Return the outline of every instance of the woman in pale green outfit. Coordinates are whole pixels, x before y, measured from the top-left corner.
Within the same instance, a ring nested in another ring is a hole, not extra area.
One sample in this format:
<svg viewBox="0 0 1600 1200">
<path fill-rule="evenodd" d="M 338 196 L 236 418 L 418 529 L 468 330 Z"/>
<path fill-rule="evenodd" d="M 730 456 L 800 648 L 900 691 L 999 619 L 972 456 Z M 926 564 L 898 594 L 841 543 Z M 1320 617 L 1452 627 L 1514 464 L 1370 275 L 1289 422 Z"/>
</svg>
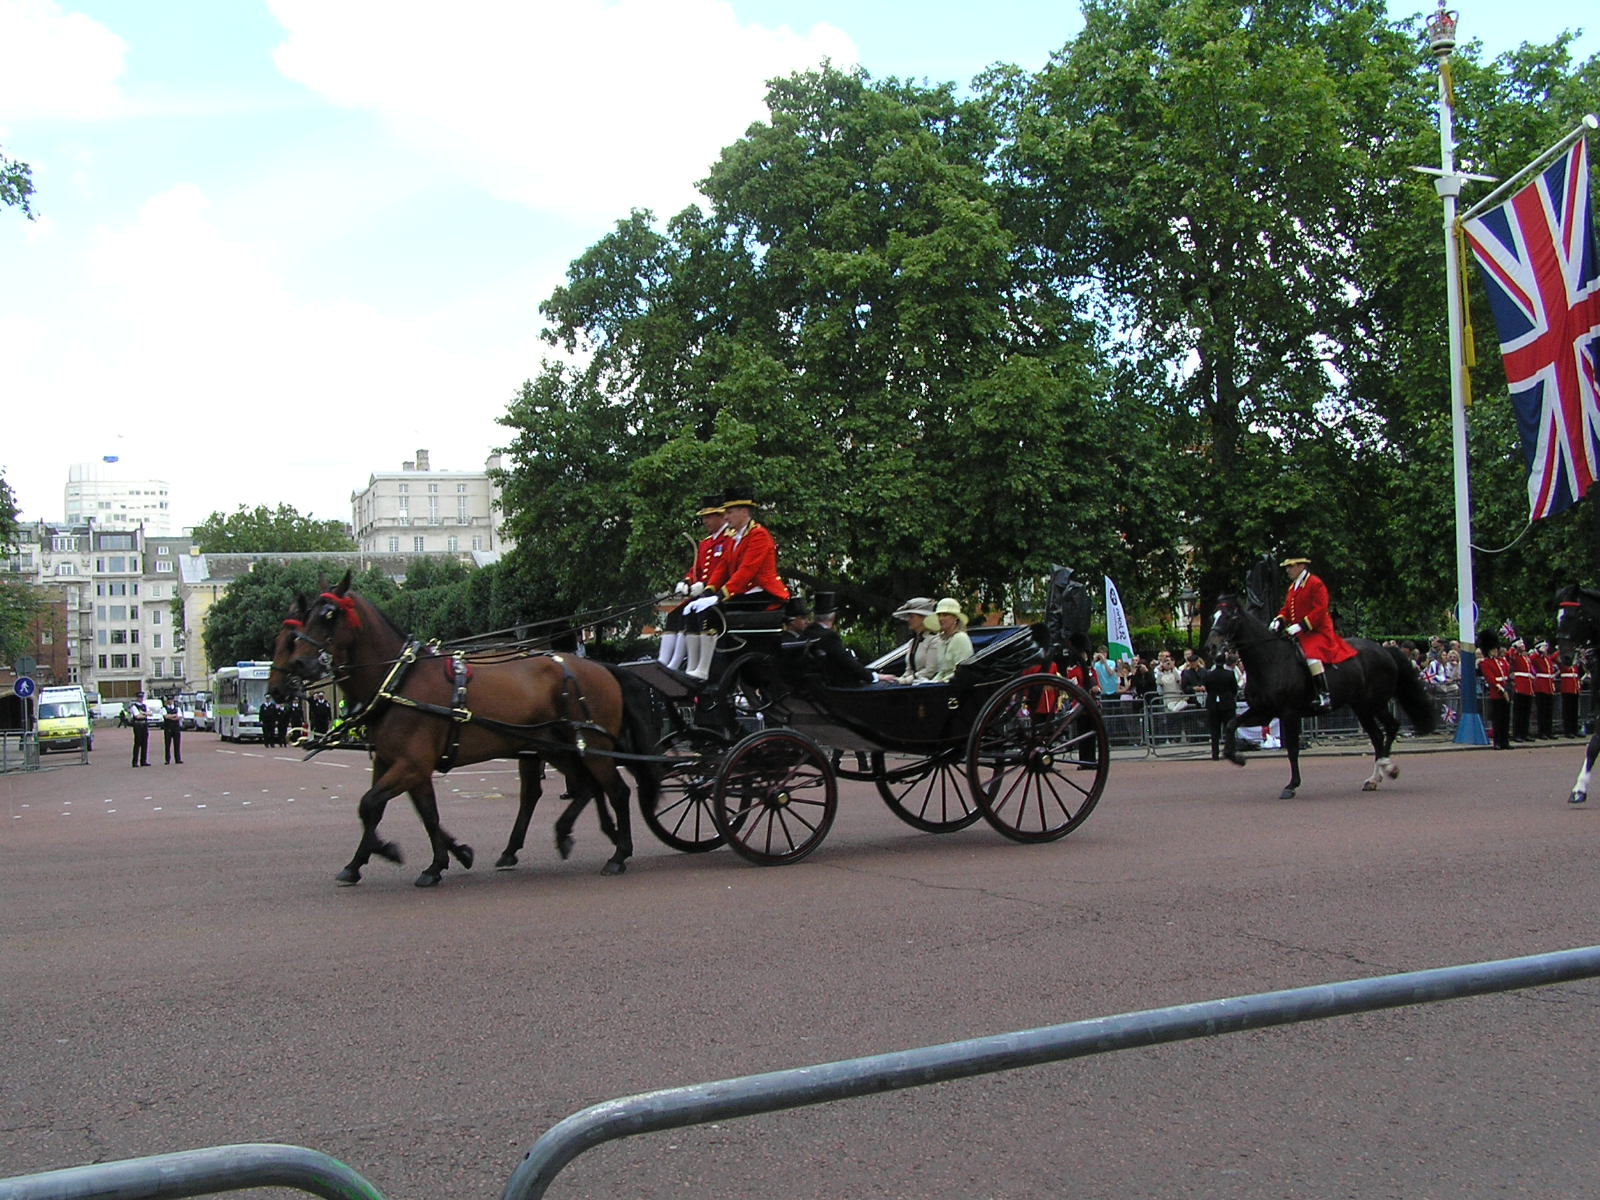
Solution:
<svg viewBox="0 0 1600 1200">
<path fill-rule="evenodd" d="M 956 598 L 947 597 L 938 601 L 933 612 L 939 627 L 938 633 L 933 640 L 938 652 L 937 669 L 933 678 L 938 682 L 948 682 L 952 679 L 959 664 L 972 656 L 974 650 L 970 637 L 965 631 L 967 619 Z"/>
</svg>

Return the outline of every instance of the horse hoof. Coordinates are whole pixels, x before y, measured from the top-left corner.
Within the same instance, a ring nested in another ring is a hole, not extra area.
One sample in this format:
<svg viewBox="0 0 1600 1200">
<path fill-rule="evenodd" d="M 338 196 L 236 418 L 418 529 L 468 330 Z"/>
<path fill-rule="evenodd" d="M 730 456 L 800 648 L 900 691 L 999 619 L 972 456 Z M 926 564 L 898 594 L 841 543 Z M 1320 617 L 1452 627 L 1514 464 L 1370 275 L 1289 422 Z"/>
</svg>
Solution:
<svg viewBox="0 0 1600 1200">
<path fill-rule="evenodd" d="M 1244 767 L 1247 761 L 1244 757 L 1235 755 L 1226 756 L 1228 761 L 1239 767 Z"/>
<path fill-rule="evenodd" d="M 1385 767 L 1385 773 L 1389 779 L 1393 780 L 1398 778 L 1399 772 L 1398 766 L 1392 764 Z"/>
<path fill-rule="evenodd" d="M 335 879 L 336 883 L 341 886 L 352 886 L 358 884 L 361 878 L 360 872 L 353 868 L 347 867 L 338 874 Z"/>
<path fill-rule="evenodd" d="M 1279 799 L 1294 799 L 1297 793 L 1297 789 L 1293 787 L 1286 787 L 1280 792 Z"/>
<path fill-rule="evenodd" d="M 1586 792 L 1574 791 L 1569 796 L 1569 804 L 1582 804 L 1586 802 L 1587 796 Z"/>
<path fill-rule="evenodd" d="M 516 854 L 511 852 L 505 852 L 496 860 L 495 867 L 498 870 L 508 870 L 513 868 L 518 862 L 518 858 Z"/>
<path fill-rule="evenodd" d="M 374 853 L 379 857 L 396 864 L 403 864 L 404 860 L 402 851 L 396 842 L 380 843 L 375 849 Z"/>
<path fill-rule="evenodd" d="M 441 876 L 439 873 L 425 872 L 418 876 L 414 882 L 414 886 L 418 888 L 429 888 L 438 886 L 441 881 Z"/>
<path fill-rule="evenodd" d="M 450 849 L 460 865 L 465 869 L 471 869 L 475 858 L 474 850 L 465 843 L 455 843 Z"/>
<path fill-rule="evenodd" d="M 569 836 L 558 836 L 556 840 L 556 845 L 560 858 L 564 860 L 569 858 L 575 846 L 575 840 Z"/>
<path fill-rule="evenodd" d="M 1361 790 L 1368 792 L 1376 791 L 1378 785 L 1370 779 L 1363 782 Z"/>
<path fill-rule="evenodd" d="M 613 860 L 608 860 L 602 868 L 601 873 L 606 876 L 619 875 L 626 872 L 626 863 Z"/>
</svg>

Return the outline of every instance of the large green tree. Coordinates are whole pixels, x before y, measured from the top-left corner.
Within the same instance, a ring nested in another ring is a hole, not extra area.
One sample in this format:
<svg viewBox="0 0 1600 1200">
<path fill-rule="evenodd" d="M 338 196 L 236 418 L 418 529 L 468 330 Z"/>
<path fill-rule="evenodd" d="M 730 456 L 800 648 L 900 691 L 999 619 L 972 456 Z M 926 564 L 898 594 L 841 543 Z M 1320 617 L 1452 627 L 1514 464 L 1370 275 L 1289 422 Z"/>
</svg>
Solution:
<svg viewBox="0 0 1600 1200">
<path fill-rule="evenodd" d="M 194 541 L 201 551 L 211 553 L 327 552 L 356 549 L 356 544 L 346 524 L 337 520 L 320 520 L 303 516 L 291 506 L 281 503 L 275 510 L 259 504 L 252 509 L 242 505 L 233 514 L 214 512 L 193 530 Z"/>
<path fill-rule="evenodd" d="M 958 589 L 995 598 L 1016 578 L 1074 558 L 1174 575 L 1176 556 L 1156 517 L 1179 493 L 1157 462 L 1157 441 L 1134 386 L 1099 372 L 1090 332 L 1062 311 L 1036 312 L 989 171 L 996 133 L 982 103 L 958 98 L 952 87 L 925 87 L 826 68 L 771 83 L 768 119 L 725 150 L 702 185 L 708 208 L 685 210 L 659 231 L 637 211 L 571 265 L 568 281 L 543 307 L 551 340 L 569 353 L 524 386 L 504 420 L 514 431 L 504 499 L 521 556 L 557 579 L 560 603 L 582 609 L 665 585 L 680 571 L 697 497 L 748 484 L 766 501 L 786 572 L 842 583 L 862 601 L 896 602 L 908 593 Z"/>
<path fill-rule="evenodd" d="M 254 564 L 254 569 L 235 580 L 207 611 L 202 637 L 208 661 L 215 666 L 242 661 L 258 661 L 272 658 L 272 646 L 287 614 L 299 595 L 314 597 L 330 583 L 342 577 L 346 568 L 334 560 L 281 562 L 263 560 Z M 352 586 L 382 605 L 387 605 L 397 591 L 392 581 L 374 567 L 355 578 Z"/>
<path fill-rule="evenodd" d="M 0 153 L 0 206 L 18 207 L 30 220 L 34 218 L 30 199 L 34 192 L 31 168 L 27 163 L 11 159 Z"/>
<path fill-rule="evenodd" d="M 0 662 L 9 664 L 30 648 L 28 633 L 31 622 L 39 608 L 31 587 L 21 580 L 0 579 Z M 0 559 L 16 553 L 18 526 L 15 498 L 7 480 L 0 473 Z"/>
</svg>

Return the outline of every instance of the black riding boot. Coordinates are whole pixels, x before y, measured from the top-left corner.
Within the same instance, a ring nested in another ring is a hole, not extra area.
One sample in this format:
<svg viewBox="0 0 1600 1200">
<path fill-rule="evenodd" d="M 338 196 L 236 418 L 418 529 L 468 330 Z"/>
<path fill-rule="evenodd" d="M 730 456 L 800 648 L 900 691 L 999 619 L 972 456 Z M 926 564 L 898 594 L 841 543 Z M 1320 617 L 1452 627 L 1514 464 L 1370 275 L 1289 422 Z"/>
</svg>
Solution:
<svg viewBox="0 0 1600 1200">
<path fill-rule="evenodd" d="M 1332 703 L 1326 671 L 1312 675 L 1313 686 L 1312 709 L 1316 713 L 1326 713 L 1332 711 Z"/>
</svg>

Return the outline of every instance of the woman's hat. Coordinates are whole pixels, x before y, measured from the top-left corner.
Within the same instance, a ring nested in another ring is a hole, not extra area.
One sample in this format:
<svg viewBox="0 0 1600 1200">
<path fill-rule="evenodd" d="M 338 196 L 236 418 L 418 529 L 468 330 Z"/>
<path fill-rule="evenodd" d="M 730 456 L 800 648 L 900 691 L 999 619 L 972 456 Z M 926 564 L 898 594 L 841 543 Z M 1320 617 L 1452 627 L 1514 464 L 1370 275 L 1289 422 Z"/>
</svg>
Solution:
<svg viewBox="0 0 1600 1200">
<path fill-rule="evenodd" d="M 891 615 L 896 618 L 903 619 L 913 615 L 919 615 L 925 617 L 933 616 L 935 611 L 935 601 L 928 597 L 914 597 L 909 599 Z"/>
<path fill-rule="evenodd" d="M 724 512 L 724 503 L 720 496 L 706 496 L 701 498 L 700 503 L 696 516 L 703 517 L 709 515 L 719 515 Z"/>
<path fill-rule="evenodd" d="M 755 494 L 754 490 L 749 484 L 741 484 L 729 489 L 721 502 L 721 506 L 725 509 L 729 507 L 739 506 L 755 508 L 760 506 L 759 502 L 754 498 Z"/>
<path fill-rule="evenodd" d="M 958 600 L 952 597 L 946 597 L 939 600 L 934 610 L 934 616 L 949 614 L 958 617 L 960 626 L 965 627 L 967 623 L 967 616 L 963 611 Z"/>
</svg>

